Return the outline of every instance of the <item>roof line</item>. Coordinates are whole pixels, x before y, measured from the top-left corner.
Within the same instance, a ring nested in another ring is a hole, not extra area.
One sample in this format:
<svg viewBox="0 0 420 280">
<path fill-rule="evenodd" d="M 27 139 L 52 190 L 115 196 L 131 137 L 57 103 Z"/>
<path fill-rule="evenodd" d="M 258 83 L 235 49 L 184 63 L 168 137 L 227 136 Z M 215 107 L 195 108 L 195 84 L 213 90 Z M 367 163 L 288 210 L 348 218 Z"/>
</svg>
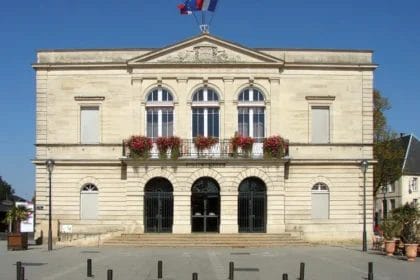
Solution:
<svg viewBox="0 0 420 280">
<path fill-rule="evenodd" d="M 413 134 L 410 134 L 410 138 L 409 141 L 405 155 L 403 164 L 402 168 L 402 172 L 404 172 L 405 167 L 408 156 L 408 155 L 410 148 L 412 140 Z"/>
<path fill-rule="evenodd" d="M 254 49 L 262 51 L 317 51 L 322 52 L 326 51 L 335 52 L 350 52 L 363 53 L 367 52 L 372 53 L 375 51 L 368 49 L 339 49 L 319 48 L 272 48 L 252 48 Z"/>
<path fill-rule="evenodd" d="M 36 51 L 37 53 L 48 52 L 71 52 L 90 51 L 152 51 L 160 48 L 83 48 L 79 49 L 73 48 L 69 48 L 71 49 L 37 49 Z"/>
</svg>

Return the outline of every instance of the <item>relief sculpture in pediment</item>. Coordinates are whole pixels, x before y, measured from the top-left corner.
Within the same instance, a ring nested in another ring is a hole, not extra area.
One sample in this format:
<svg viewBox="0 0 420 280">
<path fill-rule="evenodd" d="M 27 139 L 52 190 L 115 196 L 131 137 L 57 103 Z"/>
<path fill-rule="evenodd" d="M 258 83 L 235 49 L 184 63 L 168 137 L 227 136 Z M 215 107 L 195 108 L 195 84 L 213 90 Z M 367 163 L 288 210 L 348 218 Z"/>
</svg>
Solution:
<svg viewBox="0 0 420 280">
<path fill-rule="evenodd" d="M 230 54 L 225 50 L 218 50 L 218 46 L 207 44 L 200 44 L 202 45 L 197 45 L 190 49 L 180 51 L 175 54 L 169 55 L 157 60 L 157 62 L 162 63 L 234 63 L 242 61 L 239 55 Z"/>
</svg>

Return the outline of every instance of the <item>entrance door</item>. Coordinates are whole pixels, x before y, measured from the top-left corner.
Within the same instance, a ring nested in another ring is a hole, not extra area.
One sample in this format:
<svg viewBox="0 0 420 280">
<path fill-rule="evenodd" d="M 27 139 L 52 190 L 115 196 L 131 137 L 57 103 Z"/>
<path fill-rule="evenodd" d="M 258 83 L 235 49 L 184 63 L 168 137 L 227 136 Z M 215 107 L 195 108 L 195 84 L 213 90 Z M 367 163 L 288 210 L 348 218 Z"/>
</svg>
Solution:
<svg viewBox="0 0 420 280">
<path fill-rule="evenodd" d="M 167 180 L 163 178 L 154 178 L 147 183 L 145 188 L 144 203 L 144 218 L 145 232 L 165 233 L 172 232 L 173 218 L 173 189 L 171 183 Z"/>
<path fill-rule="evenodd" d="M 238 218 L 239 232 L 266 232 L 266 189 L 265 185 L 263 181 L 257 178 L 248 178 L 241 182 L 239 187 L 238 204 Z"/>
<path fill-rule="evenodd" d="M 219 232 L 220 212 L 220 196 L 219 187 L 216 181 L 208 177 L 204 177 L 199 179 L 194 183 L 192 187 L 191 206 L 191 216 L 192 232 Z"/>
</svg>

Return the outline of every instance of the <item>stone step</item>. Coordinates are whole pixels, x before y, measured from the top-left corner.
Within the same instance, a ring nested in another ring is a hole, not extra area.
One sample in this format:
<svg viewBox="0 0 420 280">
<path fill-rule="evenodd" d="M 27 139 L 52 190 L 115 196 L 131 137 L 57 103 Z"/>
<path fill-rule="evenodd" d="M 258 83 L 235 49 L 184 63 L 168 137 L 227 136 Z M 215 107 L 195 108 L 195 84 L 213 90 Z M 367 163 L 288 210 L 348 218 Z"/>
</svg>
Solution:
<svg viewBox="0 0 420 280">
<path fill-rule="evenodd" d="M 286 233 L 280 234 L 250 234 L 244 233 L 246 234 L 124 234 L 104 242 L 104 245 L 111 246 L 123 246 L 146 247 L 263 247 L 274 246 L 297 245 L 305 245 L 309 244 L 295 234 Z"/>
</svg>

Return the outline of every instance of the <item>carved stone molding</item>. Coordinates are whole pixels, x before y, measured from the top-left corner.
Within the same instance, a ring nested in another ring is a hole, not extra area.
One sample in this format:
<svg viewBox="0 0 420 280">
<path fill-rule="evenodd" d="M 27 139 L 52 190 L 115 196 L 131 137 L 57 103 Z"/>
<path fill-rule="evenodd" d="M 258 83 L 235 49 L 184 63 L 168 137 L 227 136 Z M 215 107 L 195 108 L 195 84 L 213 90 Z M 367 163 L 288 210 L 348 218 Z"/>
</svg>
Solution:
<svg viewBox="0 0 420 280">
<path fill-rule="evenodd" d="M 157 62 L 164 63 L 235 63 L 241 61 L 241 57 L 238 55 L 234 55 L 230 54 L 225 50 L 219 50 L 217 46 L 212 44 L 206 43 L 202 43 L 204 44 L 197 45 L 190 49 L 184 50 L 171 55 L 169 55 L 158 60 Z"/>
</svg>

